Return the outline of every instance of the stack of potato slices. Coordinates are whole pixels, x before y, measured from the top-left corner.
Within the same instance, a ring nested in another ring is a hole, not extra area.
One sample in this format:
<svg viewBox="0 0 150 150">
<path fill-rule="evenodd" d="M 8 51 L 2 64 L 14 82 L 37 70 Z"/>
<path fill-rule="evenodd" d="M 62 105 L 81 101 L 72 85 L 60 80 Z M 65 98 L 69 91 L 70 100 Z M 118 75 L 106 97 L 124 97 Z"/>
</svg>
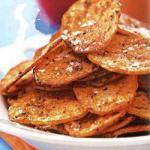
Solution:
<svg viewBox="0 0 150 150">
<path fill-rule="evenodd" d="M 6 99 L 9 105 L 8 114 L 11 121 L 34 127 L 41 130 L 55 132 L 62 134 L 78 137 L 111 137 L 128 136 L 133 134 L 142 133 L 142 135 L 150 131 L 150 101 L 148 96 L 149 86 L 148 80 L 150 72 L 150 37 L 142 35 L 140 29 L 143 28 L 149 32 L 148 26 L 126 15 L 121 13 L 121 6 L 118 0 L 79 0 L 72 5 L 62 18 L 62 24 L 58 32 L 53 35 L 50 42 L 45 46 L 37 50 L 32 60 L 27 60 L 12 68 L 0 82 L 0 92 Z"/>
</svg>

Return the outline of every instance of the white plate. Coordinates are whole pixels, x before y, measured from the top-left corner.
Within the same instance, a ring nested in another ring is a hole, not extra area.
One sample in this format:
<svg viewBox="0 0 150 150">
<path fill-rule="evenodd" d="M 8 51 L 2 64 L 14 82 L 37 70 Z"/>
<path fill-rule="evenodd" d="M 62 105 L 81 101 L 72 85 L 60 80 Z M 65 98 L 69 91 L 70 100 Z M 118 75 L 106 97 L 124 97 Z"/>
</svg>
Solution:
<svg viewBox="0 0 150 150">
<path fill-rule="evenodd" d="M 35 7 L 36 4 L 34 0 L 30 0 L 22 1 L 18 0 L 14 1 L 10 0 L 6 0 L 2 2 L 4 10 L 0 11 L 4 15 L 8 13 L 8 16 L 2 17 L 8 19 L 2 20 L 1 25 L 3 25 L 4 29 L 1 26 L 1 34 L 3 38 L 1 38 L 0 42 L 0 75 L 5 74 L 7 70 L 19 62 L 23 60 L 29 58 L 25 53 L 35 49 L 40 46 L 46 44 L 49 39 L 50 35 L 44 35 L 42 34 L 34 28 L 33 23 L 36 20 L 31 20 L 32 18 L 36 18 L 37 12 L 37 7 Z M 114 138 L 110 139 L 94 138 L 76 138 L 50 133 L 40 131 L 23 126 L 9 121 L 7 113 L 7 108 L 4 101 L 2 97 L 0 97 L 0 130 L 22 138 L 36 147 L 41 150 L 150 150 L 150 136 L 137 137 L 129 138 Z M 18 29 L 16 35 L 16 39 L 14 39 L 14 43 L 10 43 L 2 47 L 2 41 L 4 42 L 8 40 L 7 36 L 4 40 L 4 35 L 9 35 L 16 29 Z M 31 36 L 26 37 L 29 29 L 32 29 Z M 8 22 L 11 22 L 16 21 L 16 25 L 20 25 L 16 27 Z M 4 30 L 6 25 L 10 25 L 10 30 Z M 10 9 L 9 12 L 5 13 L 5 8 Z M 23 13 L 28 13 L 28 14 L 28 22 L 26 18 L 27 16 Z M 9 6 L 5 6 L 5 4 L 9 4 Z M 13 19 L 13 21 L 10 20 Z M 140 31 L 143 32 L 143 30 Z"/>
<path fill-rule="evenodd" d="M 76 138 L 47 132 L 41 131 L 34 129 L 15 123 L 10 122 L 8 118 L 7 112 L 7 108 L 4 100 L 1 96 L 0 99 L 0 107 L 1 105 L 0 114 L 0 131 L 4 131 L 4 132 L 12 134 L 24 139 L 25 140 L 36 147 L 41 150 L 101 150 L 128 150 L 149 150 L 150 148 L 150 136 L 146 136 L 127 138 L 114 138 L 110 139 L 98 138 Z"/>
</svg>

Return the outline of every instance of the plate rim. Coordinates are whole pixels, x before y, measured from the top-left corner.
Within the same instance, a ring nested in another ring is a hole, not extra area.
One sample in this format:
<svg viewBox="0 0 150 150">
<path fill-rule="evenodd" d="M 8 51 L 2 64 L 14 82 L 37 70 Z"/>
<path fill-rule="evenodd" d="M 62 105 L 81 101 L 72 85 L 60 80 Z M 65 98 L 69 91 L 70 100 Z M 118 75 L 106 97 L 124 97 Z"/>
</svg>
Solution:
<svg viewBox="0 0 150 150">
<path fill-rule="evenodd" d="M 30 140 L 33 141 L 45 143 L 50 144 L 64 145 L 71 146 L 78 146 L 87 147 L 85 146 L 92 147 L 112 147 L 112 146 L 116 147 L 129 146 L 150 145 L 150 135 L 138 137 L 117 138 L 79 138 L 62 135 L 57 134 L 53 133 L 48 133 L 44 131 L 40 131 L 35 129 L 31 129 L 22 125 L 17 125 L 16 127 L 12 125 L 8 125 L 6 124 L 0 123 L 0 130 L 7 133 L 14 135 L 27 140 L 30 141 Z M 21 129 L 20 127 L 27 128 L 25 129 Z M 27 129 L 29 130 L 26 130 Z"/>
</svg>

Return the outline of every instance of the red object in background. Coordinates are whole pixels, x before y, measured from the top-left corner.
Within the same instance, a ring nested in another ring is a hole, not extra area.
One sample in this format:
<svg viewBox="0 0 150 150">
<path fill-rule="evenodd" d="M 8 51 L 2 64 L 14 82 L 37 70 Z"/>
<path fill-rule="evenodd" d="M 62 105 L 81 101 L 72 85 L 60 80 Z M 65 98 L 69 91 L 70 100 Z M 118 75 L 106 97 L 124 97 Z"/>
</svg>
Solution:
<svg viewBox="0 0 150 150">
<path fill-rule="evenodd" d="M 42 9 L 48 16 L 53 23 L 60 23 L 60 22 L 62 15 L 68 8 L 72 3 L 76 1 L 77 0 L 36 0 L 38 1 L 40 6 Z M 123 12 L 125 12 L 138 19 L 144 22 L 149 23 L 150 23 L 150 0 L 121 0 L 123 9 Z"/>
<path fill-rule="evenodd" d="M 40 6 L 42 10 L 43 11 L 49 16 L 50 20 L 54 23 L 60 23 L 61 18 L 63 14 L 73 2 L 77 1 L 75 0 L 38 0 Z"/>
</svg>

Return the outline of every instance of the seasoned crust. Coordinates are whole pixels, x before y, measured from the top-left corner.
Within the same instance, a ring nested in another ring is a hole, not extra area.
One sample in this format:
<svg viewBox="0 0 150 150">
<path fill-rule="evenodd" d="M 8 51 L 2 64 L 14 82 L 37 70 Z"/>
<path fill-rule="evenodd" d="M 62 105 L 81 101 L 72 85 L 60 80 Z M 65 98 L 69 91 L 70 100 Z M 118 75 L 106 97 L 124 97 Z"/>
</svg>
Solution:
<svg viewBox="0 0 150 150">
<path fill-rule="evenodd" d="M 75 87 L 74 90 L 76 96 L 78 100 L 84 108 L 86 108 L 91 112 L 102 116 L 103 115 L 110 114 L 110 113 L 119 111 L 123 109 L 126 109 L 131 103 L 136 93 L 137 87 L 138 89 L 137 77 L 135 76 L 128 76 L 121 78 L 121 79 L 108 84 L 101 87 L 94 87 L 90 86 L 84 87 Z"/>
<path fill-rule="evenodd" d="M 106 48 L 102 49 L 101 50 L 98 54 L 89 54 L 88 57 L 90 61 L 110 71 L 115 72 L 126 74 L 136 75 L 149 74 L 150 72 L 150 39 L 147 39 L 141 36 L 131 33 L 127 34 L 117 33 L 113 38 L 110 44 Z"/>
<path fill-rule="evenodd" d="M 10 69 L 3 79 L 0 82 L 0 93 L 4 95 L 9 95 L 7 94 L 15 93 L 17 91 L 23 86 L 29 83 L 33 80 L 33 75 L 32 71 L 31 71 L 24 76 L 19 80 L 16 83 L 12 84 L 13 82 L 14 81 L 19 78 L 21 73 L 22 73 L 22 71 L 29 67 L 32 63 L 32 61 L 28 60 L 26 61 L 24 61 L 22 62 Z M 10 87 L 10 89 L 7 88 Z"/>
<path fill-rule="evenodd" d="M 139 91 L 138 91 L 135 97 L 131 106 L 129 107 L 128 112 L 130 114 L 138 117 L 144 119 L 149 120 L 150 118 L 150 101 L 148 96 L 145 92 Z"/>
<path fill-rule="evenodd" d="M 87 76 L 91 73 L 95 71 L 98 67 L 97 67 L 85 58 L 85 57 L 74 54 L 65 44 L 63 46 L 50 53 L 44 57 L 42 62 L 34 68 L 34 76 L 37 83 L 38 84 L 43 86 L 45 85 L 46 86 L 57 87 L 68 84 L 79 79 L 83 78 Z"/>
<path fill-rule="evenodd" d="M 34 56 L 33 55 L 33 60 L 36 60 L 37 59 L 44 54 L 44 51 L 47 45 L 44 46 L 36 50 Z M 59 30 L 57 32 L 53 34 L 50 40 L 50 42 L 52 42 L 58 38 L 59 38 L 59 37 L 61 34 Z"/>
<path fill-rule="evenodd" d="M 55 125 L 68 122 L 68 121 L 72 121 L 78 119 L 79 119 L 85 116 L 87 112 L 78 102 L 72 92 L 66 92 L 68 93 L 63 92 L 59 92 L 59 95 L 56 91 L 55 93 L 49 92 L 40 91 L 29 88 L 25 92 L 20 94 L 14 101 L 12 98 L 13 102 L 12 104 L 9 108 L 8 110 L 9 120 L 28 125 L 35 125 L 39 126 L 46 125 Z"/>
<path fill-rule="evenodd" d="M 106 134 L 105 137 L 109 137 L 109 138 L 113 137 L 117 137 L 130 134 L 133 133 L 148 132 L 150 132 L 150 125 L 146 125 L 144 124 L 142 125 L 137 125 L 125 127 L 116 131 L 109 134 Z"/>
<path fill-rule="evenodd" d="M 119 1 L 115 0 L 78 0 L 78 1 L 74 3 L 64 15 L 62 19 L 61 32 L 62 30 L 63 34 L 62 38 L 66 40 L 66 44 L 67 43 L 69 42 L 69 46 L 77 53 L 87 53 L 91 52 L 100 51 L 100 49 L 106 46 L 110 41 L 112 37 L 115 33 L 117 31 L 120 14 L 120 5 Z"/>
<path fill-rule="evenodd" d="M 126 114 L 124 112 L 120 112 L 120 113 L 113 114 L 101 117 L 96 115 L 90 114 L 89 114 L 83 118 L 79 120 L 67 123 L 66 125 L 65 123 L 65 129 L 68 131 L 69 135 L 77 137 L 87 137 L 96 135 L 98 133 L 102 132 L 110 126 L 114 124 L 122 117 Z"/>
</svg>

